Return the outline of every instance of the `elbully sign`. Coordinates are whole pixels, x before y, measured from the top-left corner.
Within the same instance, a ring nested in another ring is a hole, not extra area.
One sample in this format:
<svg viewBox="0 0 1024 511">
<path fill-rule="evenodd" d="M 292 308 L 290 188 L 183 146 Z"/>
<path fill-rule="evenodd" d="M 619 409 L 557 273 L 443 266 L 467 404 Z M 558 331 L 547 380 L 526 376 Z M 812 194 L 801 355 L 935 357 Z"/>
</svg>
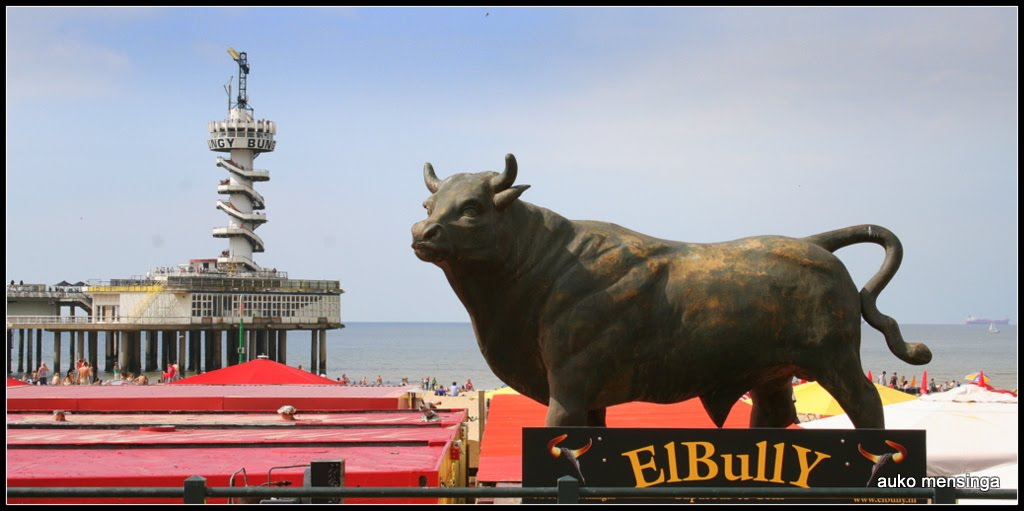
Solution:
<svg viewBox="0 0 1024 511">
<path fill-rule="evenodd" d="M 877 487 L 894 480 L 919 481 L 926 473 L 925 433 L 921 431 L 895 430 L 695 429 L 590 428 L 523 428 L 523 486 L 554 486 L 560 477 L 570 475 L 589 487 L 632 487 L 639 488 L 673 486 L 716 487 Z"/>
</svg>

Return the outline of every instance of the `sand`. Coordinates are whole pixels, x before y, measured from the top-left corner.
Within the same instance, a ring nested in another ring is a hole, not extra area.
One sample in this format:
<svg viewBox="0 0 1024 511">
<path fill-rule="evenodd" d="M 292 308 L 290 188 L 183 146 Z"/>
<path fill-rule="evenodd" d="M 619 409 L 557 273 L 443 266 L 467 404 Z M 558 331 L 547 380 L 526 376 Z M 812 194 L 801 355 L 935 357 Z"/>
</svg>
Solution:
<svg viewBox="0 0 1024 511">
<path fill-rule="evenodd" d="M 424 398 L 430 402 L 439 403 L 438 409 L 467 409 L 469 420 L 467 424 L 469 440 L 479 442 L 480 438 L 479 401 L 478 392 L 475 391 L 457 396 L 438 396 L 432 391 L 423 391 Z"/>
</svg>

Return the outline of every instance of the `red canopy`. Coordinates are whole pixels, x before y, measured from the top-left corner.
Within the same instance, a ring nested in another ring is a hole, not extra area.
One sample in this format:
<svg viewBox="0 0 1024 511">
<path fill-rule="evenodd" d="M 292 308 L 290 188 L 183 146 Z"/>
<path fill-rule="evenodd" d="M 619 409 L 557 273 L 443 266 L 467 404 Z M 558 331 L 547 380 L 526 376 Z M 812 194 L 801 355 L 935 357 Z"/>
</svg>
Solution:
<svg viewBox="0 0 1024 511">
<path fill-rule="evenodd" d="M 484 434 L 482 438 L 477 478 L 478 482 L 520 482 L 522 469 L 522 427 L 544 427 L 547 408 L 523 395 L 494 395 L 491 401 Z M 609 407 L 607 413 L 607 426 L 621 428 L 715 428 L 714 424 L 708 416 L 699 399 L 695 398 L 678 403 L 665 405 L 640 402 L 633 402 Z M 738 400 L 724 424 L 724 428 L 748 428 L 752 409 L 751 405 Z"/>
<path fill-rule="evenodd" d="M 7 385 L 8 387 L 13 386 L 18 386 L 29 385 L 29 383 L 25 382 L 9 377 L 7 377 Z"/>
<path fill-rule="evenodd" d="M 172 384 L 223 385 L 254 384 L 285 384 L 308 385 L 337 385 L 341 383 L 283 364 L 267 359 L 257 359 L 251 361 L 172 382 Z"/>
</svg>

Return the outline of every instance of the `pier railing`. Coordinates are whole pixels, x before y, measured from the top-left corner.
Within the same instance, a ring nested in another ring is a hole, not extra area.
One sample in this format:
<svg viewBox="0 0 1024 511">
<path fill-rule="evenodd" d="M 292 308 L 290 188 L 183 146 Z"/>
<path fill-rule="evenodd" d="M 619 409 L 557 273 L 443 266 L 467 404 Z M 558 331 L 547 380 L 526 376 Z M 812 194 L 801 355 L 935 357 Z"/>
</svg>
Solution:
<svg viewBox="0 0 1024 511">
<path fill-rule="evenodd" d="M 91 302 L 91 298 L 87 295 L 81 292 L 58 290 L 47 291 L 33 290 L 25 290 L 17 289 L 17 285 L 13 287 L 7 286 L 7 297 L 26 298 L 57 299 L 62 300 L 74 300 L 86 302 Z"/>
<path fill-rule="evenodd" d="M 931 503 L 954 504 L 960 499 L 1017 500 L 1018 492 L 1014 489 L 993 489 L 989 490 L 949 488 L 740 488 L 714 487 L 667 487 L 645 488 L 623 487 L 584 487 L 572 476 L 561 477 L 555 487 L 336 487 L 331 486 L 303 487 L 288 486 L 208 487 L 204 477 L 196 475 L 185 480 L 182 487 L 7 487 L 7 498 L 181 498 L 185 504 L 203 504 L 208 498 L 291 499 L 296 503 L 309 499 L 374 498 L 447 498 L 451 499 L 510 498 L 547 498 L 559 503 L 578 503 L 585 498 L 731 499 L 777 499 L 782 498 L 815 499 L 842 499 L 865 503 L 883 503 L 928 499 Z"/>
<path fill-rule="evenodd" d="M 9 328 L 18 325 L 31 325 L 35 327 L 45 328 L 75 325 L 216 325 L 222 325 L 226 328 L 238 324 L 240 320 L 244 325 L 257 324 L 264 324 L 263 319 L 269 319 L 251 315 L 242 316 L 204 317 L 191 316 L 169 317 L 129 317 L 123 316 L 100 318 L 95 318 L 91 316 L 37 316 L 16 315 L 5 318 Z M 272 317 L 270 323 L 275 324 L 298 324 L 317 323 L 321 319 L 317 317 L 298 316 L 294 317 Z M 338 322 L 340 318 L 329 318 L 329 321 Z"/>
</svg>

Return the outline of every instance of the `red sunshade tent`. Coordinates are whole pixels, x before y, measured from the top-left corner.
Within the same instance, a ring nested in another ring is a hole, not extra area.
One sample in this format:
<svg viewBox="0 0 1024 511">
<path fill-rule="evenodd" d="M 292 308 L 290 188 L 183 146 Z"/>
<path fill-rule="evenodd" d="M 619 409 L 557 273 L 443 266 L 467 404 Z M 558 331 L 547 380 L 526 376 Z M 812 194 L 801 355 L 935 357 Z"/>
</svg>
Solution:
<svg viewBox="0 0 1024 511">
<path fill-rule="evenodd" d="M 7 377 L 7 385 L 8 387 L 13 386 L 18 386 L 29 385 L 29 383 L 25 382 L 9 377 Z"/>
<path fill-rule="evenodd" d="M 172 382 L 172 384 L 219 385 L 262 384 L 328 385 L 337 385 L 341 383 L 281 363 L 266 359 L 257 359 L 251 361 Z"/>
<path fill-rule="evenodd" d="M 522 427 L 544 427 L 547 407 L 525 396 L 514 394 L 498 394 L 491 401 L 485 431 L 482 439 L 477 478 L 478 482 L 499 483 L 521 481 L 522 463 Z M 619 428 L 715 428 L 714 424 L 708 416 L 699 399 L 694 398 L 683 402 L 665 405 L 641 402 L 633 402 L 609 407 L 607 413 L 607 426 Z M 738 401 L 725 422 L 724 428 L 748 428 L 752 409 L 749 404 Z"/>
</svg>

